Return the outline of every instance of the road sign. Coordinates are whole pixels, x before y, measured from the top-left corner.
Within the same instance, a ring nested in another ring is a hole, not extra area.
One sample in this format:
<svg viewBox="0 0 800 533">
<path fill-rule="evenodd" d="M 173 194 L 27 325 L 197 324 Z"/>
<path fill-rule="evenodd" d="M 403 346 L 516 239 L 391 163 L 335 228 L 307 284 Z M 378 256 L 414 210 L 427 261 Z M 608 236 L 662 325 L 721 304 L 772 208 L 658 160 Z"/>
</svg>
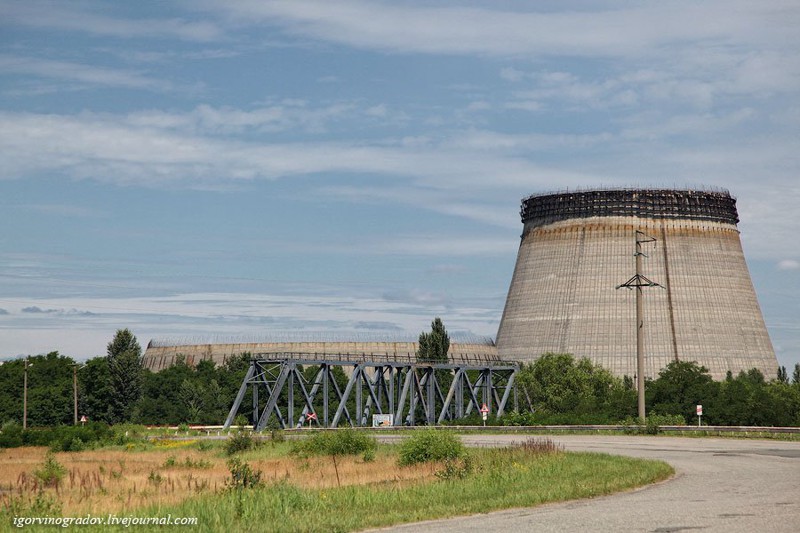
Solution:
<svg viewBox="0 0 800 533">
<path fill-rule="evenodd" d="M 81 424 L 83 425 L 87 422 L 87 418 L 84 414 L 80 419 Z"/>
<path fill-rule="evenodd" d="M 697 416 L 701 416 L 703 414 L 703 410 L 702 405 L 697 405 L 696 408 L 696 412 Z"/>
<path fill-rule="evenodd" d="M 385 427 L 392 426 L 394 417 L 393 414 L 374 414 L 372 417 L 372 427 Z"/>
<path fill-rule="evenodd" d="M 487 413 L 488 415 L 489 410 L 487 406 L 488 405 L 484 403 L 481 408 L 480 411 L 482 413 Z"/>
</svg>

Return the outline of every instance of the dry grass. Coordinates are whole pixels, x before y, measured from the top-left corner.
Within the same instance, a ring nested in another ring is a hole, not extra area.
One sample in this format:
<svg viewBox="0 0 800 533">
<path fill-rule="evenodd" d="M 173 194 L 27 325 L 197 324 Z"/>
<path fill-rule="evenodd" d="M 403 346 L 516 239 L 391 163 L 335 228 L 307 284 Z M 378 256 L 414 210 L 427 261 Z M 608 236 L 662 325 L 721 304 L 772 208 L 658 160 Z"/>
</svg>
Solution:
<svg viewBox="0 0 800 533">
<path fill-rule="evenodd" d="M 177 504 L 195 495 L 213 493 L 223 489 L 230 474 L 226 457 L 219 456 L 217 451 L 202 452 L 182 446 L 169 446 L 146 451 L 100 450 L 56 454 L 56 459 L 67 471 L 57 487 L 43 489 L 59 502 L 64 516 L 127 511 L 154 504 L 167 505 Z M 374 461 L 365 463 L 360 457 L 337 457 L 335 465 L 333 458 L 325 456 L 302 459 L 294 457 L 271 457 L 268 450 L 247 452 L 243 457 L 253 468 L 263 472 L 262 479 L 268 483 L 287 480 L 297 487 L 315 489 L 341 486 L 389 483 L 403 486 L 416 481 L 434 479 L 435 464 L 401 468 L 396 465 L 396 457 L 388 453 L 378 453 Z M 42 466 L 47 448 L 11 448 L 0 454 L 0 506 L 5 506 L 10 497 L 33 497 L 41 487 L 33 472 Z M 187 463 L 207 466 L 203 468 L 187 467 Z"/>
</svg>

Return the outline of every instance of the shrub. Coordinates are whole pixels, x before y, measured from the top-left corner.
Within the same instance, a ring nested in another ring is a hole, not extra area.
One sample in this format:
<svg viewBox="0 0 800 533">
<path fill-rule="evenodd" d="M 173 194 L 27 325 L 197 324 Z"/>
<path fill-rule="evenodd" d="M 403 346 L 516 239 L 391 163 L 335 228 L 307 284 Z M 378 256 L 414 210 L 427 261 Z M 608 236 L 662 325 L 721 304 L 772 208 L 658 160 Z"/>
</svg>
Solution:
<svg viewBox="0 0 800 533">
<path fill-rule="evenodd" d="M 628 426 L 626 433 L 655 435 L 660 433 L 660 426 L 669 425 L 686 425 L 685 419 L 679 415 L 668 415 L 652 414 L 646 417 L 645 424 L 641 424 L 640 419 L 629 417 L 622 421 L 622 424 Z"/>
<path fill-rule="evenodd" d="M 462 480 L 469 476 L 473 471 L 473 462 L 471 456 L 466 453 L 461 459 L 445 459 L 443 468 L 435 472 L 436 477 L 443 480 Z"/>
<path fill-rule="evenodd" d="M 285 435 L 283 430 L 279 422 L 273 417 L 268 424 L 267 428 L 269 429 L 271 442 L 273 443 L 280 442 L 285 442 Z"/>
<path fill-rule="evenodd" d="M 22 433 L 23 433 L 21 425 L 13 421 L 5 422 L 0 430 L 0 448 L 10 448 L 22 446 L 23 442 Z"/>
<path fill-rule="evenodd" d="M 49 428 L 43 428 L 29 429 L 22 432 L 22 445 L 33 446 L 48 446 L 54 451 L 78 451 L 101 444 L 114 442 L 114 433 L 109 426 L 103 423 L 95 422 L 82 426 L 60 426 Z"/>
<path fill-rule="evenodd" d="M 399 459 L 400 466 L 412 465 L 418 463 L 459 459 L 466 455 L 465 447 L 458 437 L 448 432 L 431 429 L 426 429 L 416 432 L 404 440 L 400 446 Z"/>
<path fill-rule="evenodd" d="M 34 474 L 45 486 L 50 486 L 54 487 L 58 486 L 66 472 L 65 467 L 58 462 L 53 452 L 49 451 L 46 455 L 45 460 L 41 468 L 35 471 Z"/>
<path fill-rule="evenodd" d="M 255 448 L 257 446 L 257 442 L 250 431 L 239 429 L 229 437 L 224 448 L 228 456 L 233 455 L 237 453 Z"/>
<path fill-rule="evenodd" d="M 154 471 L 156 470 L 151 470 L 149 475 L 148 478 L 148 482 L 156 486 L 159 486 L 163 481 L 163 477 L 159 474 L 161 473 Z"/>
<path fill-rule="evenodd" d="M 261 487 L 263 483 L 261 479 L 262 472 L 254 469 L 248 463 L 240 461 L 238 458 L 233 458 L 228 461 L 228 465 L 231 475 L 230 479 L 225 482 L 229 490 L 235 490 Z"/>
<path fill-rule="evenodd" d="M 293 446 L 292 453 L 300 455 L 354 455 L 363 454 L 368 458 L 370 451 L 374 458 L 374 452 L 377 447 L 377 442 L 375 438 L 365 433 L 348 428 L 317 433 L 305 440 L 299 442 Z"/>
</svg>

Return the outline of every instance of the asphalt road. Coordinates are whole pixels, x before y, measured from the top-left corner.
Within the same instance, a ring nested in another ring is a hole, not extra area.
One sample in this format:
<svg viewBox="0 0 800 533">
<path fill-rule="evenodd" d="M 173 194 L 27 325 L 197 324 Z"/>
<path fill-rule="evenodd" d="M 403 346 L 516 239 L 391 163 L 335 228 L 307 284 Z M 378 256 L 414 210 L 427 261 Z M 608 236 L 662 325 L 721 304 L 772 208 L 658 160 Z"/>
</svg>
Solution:
<svg viewBox="0 0 800 533">
<path fill-rule="evenodd" d="M 666 533 L 692 531 L 736 533 L 741 532 L 800 532 L 800 442 L 701 438 L 569 435 L 550 437 L 570 451 L 590 451 L 664 460 L 675 468 L 677 474 L 670 480 L 636 490 L 599 498 L 502 511 L 451 519 L 422 522 L 381 530 L 403 532 L 415 531 L 436 532 L 498 532 L 511 533 L 527 531 L 558 532 L 643 532 Z M 525 437 L 512 435 L 469 435 L 462 438 L 467 444 L 480 446 L 503 445 Z"/>
</svg>

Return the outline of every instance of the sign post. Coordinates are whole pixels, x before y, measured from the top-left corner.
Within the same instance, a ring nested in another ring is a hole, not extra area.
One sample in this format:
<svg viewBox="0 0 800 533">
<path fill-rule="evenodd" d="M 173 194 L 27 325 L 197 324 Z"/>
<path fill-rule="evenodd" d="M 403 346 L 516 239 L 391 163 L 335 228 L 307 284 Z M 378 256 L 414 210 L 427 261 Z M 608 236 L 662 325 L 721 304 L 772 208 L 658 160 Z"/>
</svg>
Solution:
<svg viewBox="0 0 800 533">
<path fill-rule="evenodd" d="M 306 419 L 308 422 L 308 426 L 310 429 L 311 425 L 311 421 L 313 420 L 317 420 L 317 416 L 315 412 L 310 412 L 309 414 L 308 412 Z"/>
<path fill-rule="evenodd" d="M 489 410 L 486 404 L 484 403 L 481 408 L 480 411 L 482 415 L 483 424 L 484 428 L 486 425 L 486 421 L 488 417 Z"/>
<path fill-rule="evenodd" d="M 696 408 L 696 413 L 698 417 L 698 427 L 702 426 L 701 425 L 701 419 L 703 412 L 703 410 L 702 405 L 697 405 Z"/>
</svg>

